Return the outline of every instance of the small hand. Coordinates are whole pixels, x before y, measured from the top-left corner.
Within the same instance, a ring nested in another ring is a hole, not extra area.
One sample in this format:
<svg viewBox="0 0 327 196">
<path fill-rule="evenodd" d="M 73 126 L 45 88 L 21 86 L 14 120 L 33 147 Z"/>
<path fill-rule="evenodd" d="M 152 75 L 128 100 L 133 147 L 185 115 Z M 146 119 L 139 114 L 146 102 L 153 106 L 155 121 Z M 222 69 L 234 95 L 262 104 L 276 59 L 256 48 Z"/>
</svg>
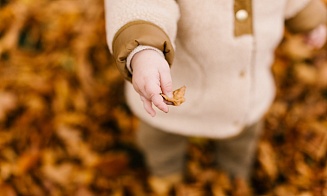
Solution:
<svg viewBox="0 0 327 196">
<path fill-rule="evenodd" d="M 323 47 L 326 41 L 327 37 L 327 29 L 326 25 L 321 25 L 311 31 L 307 34 L 306 34 L 305 38 L 305 42 L 314 49 L 319 49 Z"/>
<path fill-rule="evenodd" d="M 166 113 L 170 110 L 160 94 L 163 93 L 169 96 L 172 96 L 172 81 L 170 73 L 170 68 L 166 60 L 156 51 L 149 49 L 138 52 L 139 53 L 135 54 L 131 62 L 133 70 L 133 74 L 132 81 L 134 89 L 138 92 L 140 96 L 143 103 L 144 108 L 151 116 L 155 116 L 156 113 L 152 106 L 152 103 L 159 109 Z"/>
</svg>

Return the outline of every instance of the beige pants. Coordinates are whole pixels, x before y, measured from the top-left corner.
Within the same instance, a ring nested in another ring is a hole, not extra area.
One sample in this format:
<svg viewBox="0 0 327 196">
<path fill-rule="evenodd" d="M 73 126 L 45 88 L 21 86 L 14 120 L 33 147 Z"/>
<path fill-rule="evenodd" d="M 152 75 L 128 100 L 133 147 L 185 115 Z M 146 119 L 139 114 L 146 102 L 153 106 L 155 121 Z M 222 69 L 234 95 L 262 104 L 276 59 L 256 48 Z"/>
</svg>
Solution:
<svg viewBox="0 0 327 196">
<path fill-rule="evenodd" d="M 182 173 L 184 170 L 185 157 L 188 143 L 188 138 L 184 136 L 165 132 L 151 126 L 141 121 L 140 124 L 137 136 L 137 141 L 144 153 L 149 168 L 152 175 L 162 177 L 178 173 Z M 262 129 L 262 123 L 257 123 L 246 128 L 238 135 L 234 137 L 226 139 L 215 140 L 215 155 L 217 168 L 226 172 L 232 176 L 248 179 L 251 172 L 254 157 L 257 145 L 256 145 Z"/>
</svg>

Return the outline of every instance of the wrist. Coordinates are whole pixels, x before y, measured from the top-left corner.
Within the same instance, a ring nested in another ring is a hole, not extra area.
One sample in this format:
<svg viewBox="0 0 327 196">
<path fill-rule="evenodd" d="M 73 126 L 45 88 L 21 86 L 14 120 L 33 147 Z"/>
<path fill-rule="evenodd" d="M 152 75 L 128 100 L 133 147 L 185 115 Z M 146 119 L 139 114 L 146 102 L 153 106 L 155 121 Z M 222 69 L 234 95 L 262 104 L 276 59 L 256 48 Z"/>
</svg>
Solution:
<svg viewBox="0 0 327 196">
<path fill-rule="evenodd" d="M 128 56 L 126 60 L 126 67 L 131 74 L 133 73 L 133 71 L 131 63 L 134 56 L 138 53 L 145 50 L 151 50 L 155 51 L 164 58 L 164 56 L 163 52 L 158 49 L 154 47 L 150 46 L 148 46 L 140 45 L 136 47 Z"/>
</svg>

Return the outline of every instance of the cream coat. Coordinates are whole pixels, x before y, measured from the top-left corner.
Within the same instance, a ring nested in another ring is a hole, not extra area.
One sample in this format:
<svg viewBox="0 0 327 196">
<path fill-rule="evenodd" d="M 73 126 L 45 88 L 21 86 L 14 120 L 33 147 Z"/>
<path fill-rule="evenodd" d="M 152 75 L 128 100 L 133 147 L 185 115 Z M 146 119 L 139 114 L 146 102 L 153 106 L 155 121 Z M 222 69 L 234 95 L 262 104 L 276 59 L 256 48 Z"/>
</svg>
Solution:
<svg viewBox="0 0 327 196">
<path fill-rule="evenodd" d="M 138 94 L 134 90 L 131 84 L 127 81 L 126 88 L 126 95 L 129 106 L 137 116 L 151 125 L 170 132 L 192 136 L 199 136 L 215 138 L 224 138 L 236 135 L 246 126 L 260 120 L 268 109 L 274 99 L 275 93 L 275 87 L 271 67 L 274 57 L 274 50 L 282 39 L 285 19 L 294 16 L 306 6 L 309 0 L 253 0 L 252 8 L 253 20 L 253 33 L 235 37 L 233 30 L 234 26 L 233 0 L 180 0 L 176 2 L 172 0 L 144 0 L 140 1 L 130 0 L 106 0 L 107 34 L 108 44 L 111 51 L 114 38 L 117 31 L 127 23 L 136 20 L 144 20 L 156 24 L 167 34 L 175 49 L 175 58 L 171 68 L 174 88 L 186 85 L 186 102 L 177 107 L 170 107 L 170 113 L 157 112 L 157 116 L 153 118 L 144 110 Z"/>
</svg>

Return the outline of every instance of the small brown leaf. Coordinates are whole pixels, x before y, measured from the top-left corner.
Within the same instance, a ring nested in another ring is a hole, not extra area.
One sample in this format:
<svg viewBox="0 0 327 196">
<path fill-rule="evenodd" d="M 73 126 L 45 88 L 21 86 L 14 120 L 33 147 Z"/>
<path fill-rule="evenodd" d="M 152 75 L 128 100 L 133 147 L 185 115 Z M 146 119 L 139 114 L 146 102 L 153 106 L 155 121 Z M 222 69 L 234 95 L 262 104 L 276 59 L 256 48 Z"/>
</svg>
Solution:
<svg viewBox="0 0 327 196">
<path fill-rule="evenodd" d="M 95 167 L 97 169 L 104 175 L 111 177 L 116 177 L 120 175 L 127 169 L 129 162 L 129 157 L 124 153 L 107 153 L 101 156 L 103 157 L 101 158 Z"/>
<path fill-rule="evenodd" d="M 36 148 L 32 148 L 26 152 L 22 153 L 17 161 L 16 169 L 15 171 L 16 175 L 23 175 L 27 173 L 30 169 L 36 166 L 37 162 L 38 162 L 40 157 L 40 153 L 38 149 Z"/>
<path fill-rule="evenodd" d="M 278 170 L 276 161 L 276 157 L 275 152 L 273 149 L 273 148 L 268 142 L 262 141 L 259 146 L 258 153 L 258 158 L 259 162 L 266 174 L 273 182 L 275 180 L 278 174 Z"/>
<path fill-rule="evenodd" d="M 168 104 L 175 105 L 173 106 L 178 106 L 182 104 L 185 101 L 184 94 L 185 96 L 186 86 L 182 86 L 182 87 L 174 91 L 173 92 L 173 96 L 174 97 L 170 98 L 164 94 L 162 92 L 161 95 L 164 99 L 164 100 L 168 102 Z"/>
<path fill-rule="evenodd" d="M 2 195 L 11 196 L 15 196 L 17 195 L 16 192 L 12 186 L 8 184 L 0 184 L 0 190 L 2 191 L 0 191 Z"/>
</svg>

